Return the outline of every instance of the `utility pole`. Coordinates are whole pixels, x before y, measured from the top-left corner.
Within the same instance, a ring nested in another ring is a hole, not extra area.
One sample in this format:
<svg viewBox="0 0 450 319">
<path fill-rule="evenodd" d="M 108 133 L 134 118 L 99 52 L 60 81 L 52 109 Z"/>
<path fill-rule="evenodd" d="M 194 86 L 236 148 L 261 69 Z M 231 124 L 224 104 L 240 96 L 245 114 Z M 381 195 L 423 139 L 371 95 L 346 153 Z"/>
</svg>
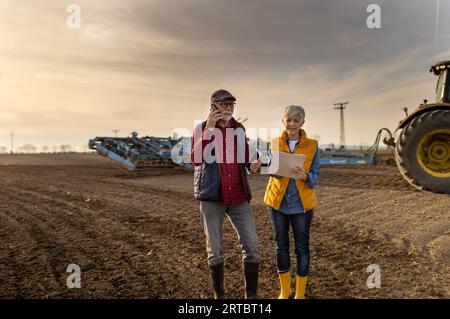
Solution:
<svg viewBox="0 0 450 319">
<path fill-rule="evenodd" d="M 117 137 L 117 133 L 121 130 L 117 129 L 113 129 L 114 134 L 115 132 L 115 137 Z"/>
<path fill-rule="evenodd" d="M 344 111 L 346 108 L 346 106 L 344 106 L 349 104 L 349 101 L 348 101 L 344 103 L 336 103 L 332 105 L 337 106 L 339 107 L 335 107 L 335 109 L 340 110 L 340 139 L 341 147 L 345 147 L 345 135 L 344 116 Z"/>
<path fill-rule="evenodd" d="M 14 132 L 11 132 L 11 148 L 10 153 L 13 154 L 14 152 Z"/>
</svg>

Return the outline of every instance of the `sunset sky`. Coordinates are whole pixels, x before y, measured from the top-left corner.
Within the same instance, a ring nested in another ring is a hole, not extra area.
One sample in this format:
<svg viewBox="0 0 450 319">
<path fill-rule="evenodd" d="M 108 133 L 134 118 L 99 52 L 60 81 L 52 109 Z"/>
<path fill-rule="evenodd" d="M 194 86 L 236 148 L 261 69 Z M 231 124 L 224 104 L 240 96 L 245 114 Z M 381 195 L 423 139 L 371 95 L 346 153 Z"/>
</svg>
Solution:
<svg viewBox="0 0 450 319">
<path fill-rule="evenodd" d="M 306 110 L 306 129 L 309 135 L 320 136 L 320 144 L 339 143 L 339 114 L 332 103 L 350 101 L 345 113 L 347 145 L 372 144 L 380 127 L 394 129 L 403 116 L 403 107 L 408 106 L 412 111 L 425 97 L 433 101 L 436 79 L 428 70 L 436 60 L 450 60 L 450 0 L 440 0 L 440 10 L 437 16 L 437 1 L 409 0 L 384 1 L 346 0 L 308 1 L 292 0 L 104 0 L 46 0 L 42 1 L 0 0 L 0 146 L 10 147 L 10 133 L 14 131 L 16 148 L 29 142 L 37 146 L 71 144 L 79 151 L 94 136 L 114 136 L 113 129 L 119 129 L 119 135 L 126 135 L 134 130 L 144 135 L 169 136 L 175 128 L 192 129 L 195 120 L 207 118 L 211 91 L 221 88 L 230 90 L 238 99 L 235 117 L 249 117 L 246 127 L 267 128 L 280 127 L 283 107 L 290 104 L 303 105 Z M 381 29 L 368 29 L 366 8 L 371 2 L 381 6 Z M 81 7 L 81 29 L 71 29 L 66 26 L 67 8 L 73 2 Z"/>
</svg>

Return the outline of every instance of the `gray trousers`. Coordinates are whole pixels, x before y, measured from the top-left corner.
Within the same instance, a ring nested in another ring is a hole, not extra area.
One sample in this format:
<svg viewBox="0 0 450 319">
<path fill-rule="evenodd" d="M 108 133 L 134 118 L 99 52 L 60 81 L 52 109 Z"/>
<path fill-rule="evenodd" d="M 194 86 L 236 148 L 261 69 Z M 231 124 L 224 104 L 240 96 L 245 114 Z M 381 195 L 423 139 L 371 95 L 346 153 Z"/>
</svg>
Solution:
<svg viewBox="0 0 450 319">
<path fill-rule="evenodd" d="M 259 243 L 252 211 L 248 201 L 238 205 L 226 205 L 219 202 L 211 202 L 199 201 L 202 225 L 206 236 L 206 240 L 208 264 L 212 266 L 218 265 L 224 261 L 223 242 L 223 224 L 225 215 L 227 216 L 237 233 L 243 256 L 244 263 L 260 263 L 261 259 L 259 248 Z"/>
</svg>

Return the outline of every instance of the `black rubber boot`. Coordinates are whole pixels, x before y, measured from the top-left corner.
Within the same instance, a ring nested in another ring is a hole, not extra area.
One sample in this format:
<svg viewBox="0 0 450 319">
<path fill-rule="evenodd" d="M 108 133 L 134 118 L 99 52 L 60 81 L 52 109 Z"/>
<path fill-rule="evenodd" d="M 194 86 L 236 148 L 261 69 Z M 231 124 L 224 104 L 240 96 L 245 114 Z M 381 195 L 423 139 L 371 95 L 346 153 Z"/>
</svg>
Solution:
<svg viewBox="0 0 450 319">
<path fill-rule="evenodd" d="M 214 293 L 214 299 L 223 299 L 225 298 L 224 289 L 224 264 L 222 263 L 215 266 L 213 266 L 209 265 L 209 266 L 211 277 Z"/>
<path fill-rule="evenodd" d="M 245 299 L 257 299 L 258 272 L 259 272 L 259 264 L 253 263 L 244 263 L 245 286 Z"/>
</svg>

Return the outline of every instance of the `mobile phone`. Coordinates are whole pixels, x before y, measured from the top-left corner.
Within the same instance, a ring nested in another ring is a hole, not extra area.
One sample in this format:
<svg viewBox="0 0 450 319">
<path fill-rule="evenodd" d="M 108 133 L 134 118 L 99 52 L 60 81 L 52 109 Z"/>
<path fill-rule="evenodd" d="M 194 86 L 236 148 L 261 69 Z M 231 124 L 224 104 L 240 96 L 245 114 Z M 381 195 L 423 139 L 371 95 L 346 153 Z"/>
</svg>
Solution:
<svg viewBox="0 0 450 319">
<path fill-rule="evenodd" d="M 210 110 L 211 112 L 217 110 L 217 106 L 216 108 L 215 104 L 211 104 Z"/>
</svg>

